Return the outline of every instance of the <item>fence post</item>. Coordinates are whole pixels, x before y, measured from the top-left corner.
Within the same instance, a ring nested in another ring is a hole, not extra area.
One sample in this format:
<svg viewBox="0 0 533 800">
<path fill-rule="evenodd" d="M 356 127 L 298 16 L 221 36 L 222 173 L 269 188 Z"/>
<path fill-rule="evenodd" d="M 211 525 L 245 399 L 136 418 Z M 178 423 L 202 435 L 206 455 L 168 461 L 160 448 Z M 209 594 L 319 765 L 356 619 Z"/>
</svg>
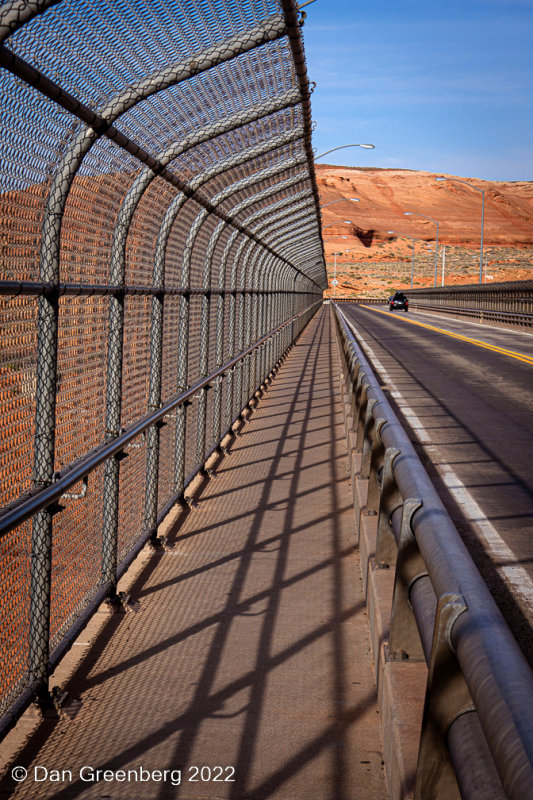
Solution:
<svg viewBox="0 0 533 800">
<path fill-rule="evenodd" d="M 58 299 L 41 296 L 39 300 L 35 435 L 33 481 L 35 485 L 43 488 L 52 484 L 54 472 L 55 442 L 55 419 L 57 379 L 58 309 Z M 40 682 L 39 701 L 45 705 L 48 697 L 48 672 L 50 625 L 53 515 L 55 509 L 51 507 L 38 513 L 33 519 L 32 532 L 28 669 L 30 682 Z M 48 273 L 52 272 L 51 277 L 58 281 L 58 270 L 48 270 L 41 265 L 41 280 L 50 280 Z"/>
<path fill-rule="evenodd" d="M 178 195 L 167 209 L 160 227 L 154 254 L 153 285 L 159 291 L 152 299 L 152 309 L 150 343 L 150 368 L 148 398 L 148 411 L 156 411 L 161 407 L 162 373 L 165 271 L 166 248 L 172 226 L 179 211 L 186 199 L 184 195 Z M 147 432 L 146 483 L 145 484 L 145 528 L 149 533 L 151 545 L 156 545 L 159 484 L 160 442 L 160 430 L 163 424 L 159 423 L 150 427 Z"/>
<path fill-rule="evenodd" d="M 122 391 L 123 343 L 125 298 L 123 291 L 109 298 L 109 328 L 108 335 L 105 434 L 107 439 L 114 439 L 119 436 L 121 427 Z M 102 561 L 101 570 L 102 582 L 110 584 L 110 602 L 116 600 L 116 589 L 119 488 L 120 459 L 124 456 L 120 452 L 106 461 L 104 473 L 102 545 Z M 120 213 L 115 227 L 110 270 L 110 285 L 124 287 L 125 277 L 125 251 L 123 246 L 128 228 L 121 225 Z"/>
</svg>

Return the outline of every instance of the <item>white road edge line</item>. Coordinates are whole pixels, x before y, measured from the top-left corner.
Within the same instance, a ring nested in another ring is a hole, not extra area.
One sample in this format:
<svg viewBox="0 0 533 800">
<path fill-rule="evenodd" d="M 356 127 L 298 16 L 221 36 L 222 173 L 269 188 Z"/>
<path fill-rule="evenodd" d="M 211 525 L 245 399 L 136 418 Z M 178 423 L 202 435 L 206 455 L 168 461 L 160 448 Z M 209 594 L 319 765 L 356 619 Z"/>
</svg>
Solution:
<svg viewBox="0 0 533 800">
<path fill-rule="evenodd" d="M 533 582 L 523 567 L 517 564 L 517 557 L 500 536 L 497 531 L 484 514 L 482 510 L 465 486 L 449 465 L 441 463 L 435 466 L 451 495 L 463 511 L 467 520 L 475 527 L 488 550 L 495 560 L 503 562 L 501 565 L 495 564 L 496 568 L 512 591 L 527 617 L 533 613 Z M 392 379 L 367 342 L 363 344 L 354 327 L 342 312 L 340 312 L 362 347 L 368 354 L 372 364 L 389 387 L 391 396 L 395 399 L 421 445 L 429 445 L 434 453 L 439 453 L 438 448 L 431 443 L 431 438 L 418 417 L 395 386 Z"/>
</svg>

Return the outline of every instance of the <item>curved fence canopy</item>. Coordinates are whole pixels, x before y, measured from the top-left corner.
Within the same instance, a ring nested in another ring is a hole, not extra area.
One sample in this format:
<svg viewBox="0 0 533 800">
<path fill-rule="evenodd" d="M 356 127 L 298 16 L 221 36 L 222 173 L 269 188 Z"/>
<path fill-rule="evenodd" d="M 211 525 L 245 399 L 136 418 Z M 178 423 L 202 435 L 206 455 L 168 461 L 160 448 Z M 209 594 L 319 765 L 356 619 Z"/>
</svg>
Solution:
<svg viewBox="0 0 533 800">
<path fill-rule="evenodd" d="M 46 701 L 47 674 L 66 648 L 73 631 L 106 595 L 114 599 L 117 579 L 147 538 L 155 543 L 158 524 L 187 487 L 317 307 L 327 285 L 311 141 L 310 95 L 301 35 L 302 16 L 293 0 L 50 0 L 11 0 L 0 7 L 0 245 L 1 383 L 3 414 L 0 424 L 1 459 L 0 626 L 6 667 L 0 682 L 0 709 L 5 730 L 36 691 Z"/>
</svg>

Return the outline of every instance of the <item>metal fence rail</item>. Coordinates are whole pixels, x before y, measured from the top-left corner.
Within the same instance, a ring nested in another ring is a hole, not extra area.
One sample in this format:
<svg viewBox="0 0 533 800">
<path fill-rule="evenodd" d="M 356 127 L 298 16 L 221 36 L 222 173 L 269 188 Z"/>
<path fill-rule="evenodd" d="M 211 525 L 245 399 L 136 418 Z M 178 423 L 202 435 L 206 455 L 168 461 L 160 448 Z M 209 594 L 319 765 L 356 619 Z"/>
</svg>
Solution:
<svg viewBox="0 0 533 800">
<path fill-rule="evenodd" d="M 521 799 L 532 796 L 533 778 L 533 675 L 429 479 L 413 447 L 385 397 L 343 313 L 333 306 L 344 358 L 346 386 L 350 394 L 358 449 L 362 454 L 360 477 L 369 480 L 366 514 L 378 514 L 375 568 L 395 568 L 395 576 L 388 647 L 390 659 L 424 658 L 429 668 L 417 774 L 416 797 L 425 800 L 471 799 L 480 797 Z"/>
<path fill-rule="evenodd" d="M 469 317 L 481 322 L 530 328 L 533 324 L 533 281 L 527 280 L 485 284 L 462 285 L 425 289 L 412 289 L 409 293 L 411 308 L 424 309 L 459 317 Z"/>
<path fill-rule="evenodd" d="M 117 579 L 146 540 L 157 544 L 157 527 L 316 310 L 326 281 L 311 144 L 310 96 L 301 36 L 302 17 L 293 0 L 246 0 L 237 4 L 207 0 L 144 2 L 137 0 L 10 0 L 0 7 L 0 323 L 2 327 L 0 369 L 3 415 L 0 424 L 0 635 L 5 664 L 0 683 L 0 730 L 6 730 L 33 696 L 48 704 L 48 674 L 87 617 L 104 597 L 115 598 Z"/>
</svg>

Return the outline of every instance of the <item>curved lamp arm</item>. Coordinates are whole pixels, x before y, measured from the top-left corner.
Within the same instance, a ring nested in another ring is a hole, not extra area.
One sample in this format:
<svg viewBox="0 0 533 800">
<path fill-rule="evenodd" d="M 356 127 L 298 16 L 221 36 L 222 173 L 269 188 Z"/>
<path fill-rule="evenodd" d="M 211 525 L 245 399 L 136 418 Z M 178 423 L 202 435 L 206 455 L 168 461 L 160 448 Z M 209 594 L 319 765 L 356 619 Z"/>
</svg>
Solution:
<svg viewBox="0 0 533 800">
<path fill-rule="evenodd" d="M 339 146 L 331 149 L 315 157 L 315 161 L 320 158 L 334 151 L 350 147 L 361 147 L 365 149 L 374 149 L 376 145 L 370 144 L 346 144 L 348 145 Z"/>
</svg>

